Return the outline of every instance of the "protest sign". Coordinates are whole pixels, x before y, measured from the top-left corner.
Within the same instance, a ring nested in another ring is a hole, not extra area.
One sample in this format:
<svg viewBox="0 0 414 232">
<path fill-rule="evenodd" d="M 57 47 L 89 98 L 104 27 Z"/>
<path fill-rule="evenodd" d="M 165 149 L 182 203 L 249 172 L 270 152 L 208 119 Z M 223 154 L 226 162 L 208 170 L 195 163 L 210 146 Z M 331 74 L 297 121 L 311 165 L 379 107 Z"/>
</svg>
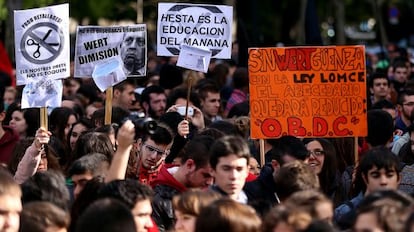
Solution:
<svg viewBox="0 0 414 232">
<path fill-rule="evenodd" d="M 212 58 L 231 59 L 232 33 L 232 24 L 233 10 L 232 6 L 191 4 L 183 3 L 158 3 L 157 56 L 178 56 L 181 44 L 208 49 L 212 51 Z"/>
<path fill-rule="evenodd" d="M 30 80 L 40 77 L 50 79 L 59 79 L 68 77 L 70 75 L 69 42 L 69 4 L 64 4 L 60 5 L 26 10 L 14 10 L 15 43 L 16 63 L 16 71 L 17 85 L 24 85 Z"/>
<path fill-rule="evenodd" d="M 27 82 L 24 88 L 22 93 L 21 108 L 42 107 L 49 107 L 51 108 L 60 107 L 61 103 L 63 88 L 62 80 L 42 79 L 36 80 L 32 79 Z"/>
<path fill-rule="evenodd" d="M 75 68 L 74 77 L 94 77 L 94 79 L 99 85 L 101 90 L 113 85 L 123 80 L 126 76 L 131 77 L 146 76 L 147 52 L 147 35 L 145 23 L 136 25 L 103 27 L 97 26 L 82 26 L 78 27 L 75 51 Z"/>
<path fill-rule="evenodd" d="M 363 46 L 319 46 L 313 47 L 263 48 L 249 48 L 249 60 L 248 64 L 250 88 L 251 138 L 272 138 L 287 135 L 302 137 L 350 137 L 367 135 L 367 123 L 365 51 Z"/>
<path fill-rule="evenodd" d="M 184 44 L 181 47 L 180 53 L 177 62 L 177 66 L 186 68 L 188 69 L 202 72 L 207 73 L 211 58 L 212 51 L 208 50 L 207 50 L 195 47 L 191 47 Z"/>
<path fill-rule="evenodd" d="M 100 63 L 95 66 L 92 75 L 92 77 L 94 81 L 97 86 L 102 92 L 106 90 L 107 88 L 112 86 L 126 79 L 125 73 L 124 72 L 122 68 L 122 62 L 123 61 L 118 58 L 113 58 L 115 59 L 111 59 L 106 62 Z"/>
</svg>

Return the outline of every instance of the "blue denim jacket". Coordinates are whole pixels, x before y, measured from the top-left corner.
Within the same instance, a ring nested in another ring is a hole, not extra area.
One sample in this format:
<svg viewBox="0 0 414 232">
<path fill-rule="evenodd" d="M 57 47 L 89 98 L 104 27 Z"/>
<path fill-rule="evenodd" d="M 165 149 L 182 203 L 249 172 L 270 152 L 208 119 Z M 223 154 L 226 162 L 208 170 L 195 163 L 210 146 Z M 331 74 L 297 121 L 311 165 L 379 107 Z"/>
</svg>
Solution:
<svg viewBox="0 0 414 232">
<path fill-rule="evenodd" d="M 349 213 L 357 208 L 364 198 L 364 196 L 362 192 L 361 191 L 358 195 L 349 201 L 344 203 L 337 207 L 334 211 L 334 219 L 335 223 L 338 223 L 343 216 Z"/>
</svg>

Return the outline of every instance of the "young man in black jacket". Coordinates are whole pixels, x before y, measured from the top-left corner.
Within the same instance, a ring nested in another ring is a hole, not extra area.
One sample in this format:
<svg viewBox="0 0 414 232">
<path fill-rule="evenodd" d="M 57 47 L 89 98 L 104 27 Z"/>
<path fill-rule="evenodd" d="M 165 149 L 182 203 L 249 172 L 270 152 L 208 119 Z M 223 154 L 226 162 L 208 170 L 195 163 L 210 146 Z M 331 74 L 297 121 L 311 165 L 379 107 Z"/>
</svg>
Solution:
<svg viewBox="0 0 414 232">
<path fill-rule="evenodd" d="M 280 170 L 281 166 L 294 160 L 305 160 L 308 153 L 306 148 L 300 139 L 293 136 L 284 136 L 280 138 L 268 141 L 272 144 L 272 149 L 265 154 L 266 163 L 257 179 L 251 182 L 246 183 L 244 190 L 248 197 L 250 205 L 256 209 L 258 213 L 263 215 L 276 204 L 280 203 L 280 200 L 276 193 L 277 187 L 275 183 L 275 178 Z"/>
<path fill-rule="evenodd" d="M 153 204 L 153 217 L 158 226 L 159 231 L 167 231 L 174 228 L 174 212 L 172 206 L 172 198 L 176 195 L 186 191 L 189 188 L 205 188 L 212 184 L 213 180 L 209 163 L 209 155 L 208 151 L 215 140 L 209 136 L 196 136 L 184 147 L 183 152 L 179 156 L 181 159 L 181 164 L 178 168 L 176 167 L 168 168 L 164 166 L 162 167 L 158 176 L 151 184 L 155 193 Z"/>
</svg>

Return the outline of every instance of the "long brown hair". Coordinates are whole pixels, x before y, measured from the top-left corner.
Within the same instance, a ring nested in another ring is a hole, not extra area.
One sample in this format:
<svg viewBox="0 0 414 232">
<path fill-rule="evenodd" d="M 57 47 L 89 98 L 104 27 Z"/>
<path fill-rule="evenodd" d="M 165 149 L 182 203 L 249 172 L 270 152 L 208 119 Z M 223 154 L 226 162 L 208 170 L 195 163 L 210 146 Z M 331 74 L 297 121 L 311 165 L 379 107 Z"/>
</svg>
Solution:
<svg viewBox="0 0 414 232">
<path fill-rule="evenodd" d="M 19 162 L 21 161 L 24 155 L 26 150 L 33 142 L 35 138 L 33 137 L 26 137 L 28 138 L 24 138 L 18 142 L 13 151 L 12 156 L 8 164 L 8 169 L 13 175 L 16 173 Z M 45 153 L 48 161 L 47 168 L 48 169 L 61 171 L 61 167 L 60 166 L 57 158 L 56 153 L 52 147 L 46 144 L 45 147 Z"/>
<path fill-rule="evenodd" d="M 337 168 L 336 151 L 334 146 L 329 140 L 321 138 L 312 138 L 304 141 L 305 145 L 312 141 L 316 141 L 320 143 L 322 147 L 325 152 L 324 162 L 321 171 L 318 175 L 318 177 L 320 184 L 320 188 L 326 195 L 330 197 L 337 192 L 337 188 L 340 183 L 336 183 L 336 181 L 339 181 L 338 175 L 339 175 Z"/>
</svg>

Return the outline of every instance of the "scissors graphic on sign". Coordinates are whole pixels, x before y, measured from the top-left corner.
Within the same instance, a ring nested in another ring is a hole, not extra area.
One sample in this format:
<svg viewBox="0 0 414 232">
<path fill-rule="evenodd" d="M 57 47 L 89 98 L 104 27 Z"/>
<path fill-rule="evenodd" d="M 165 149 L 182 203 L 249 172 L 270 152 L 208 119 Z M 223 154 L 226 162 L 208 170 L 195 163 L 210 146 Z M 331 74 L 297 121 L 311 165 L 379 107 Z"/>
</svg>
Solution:
<svg viewBox="0 0 414 232">
<path fill-rule="evenodd" d="M 33 53 L 33 57 L 38 58 L 40 57 L 41 53 L 40 54 L 40 49 L 41 45 L 33 39 L 28 39 L 26 43 L 27 43 L 28 46 L 37 46 L 36 52 L 35 50 Z M 50 28 L 48 31 L 42 39 L 41 41 L 44 42 L 49 36 L 52 31 Z M 60 44 L 58 43 L 45 43 L 46 45 L 53 46 L 57 46 Z"/>
</svg>

